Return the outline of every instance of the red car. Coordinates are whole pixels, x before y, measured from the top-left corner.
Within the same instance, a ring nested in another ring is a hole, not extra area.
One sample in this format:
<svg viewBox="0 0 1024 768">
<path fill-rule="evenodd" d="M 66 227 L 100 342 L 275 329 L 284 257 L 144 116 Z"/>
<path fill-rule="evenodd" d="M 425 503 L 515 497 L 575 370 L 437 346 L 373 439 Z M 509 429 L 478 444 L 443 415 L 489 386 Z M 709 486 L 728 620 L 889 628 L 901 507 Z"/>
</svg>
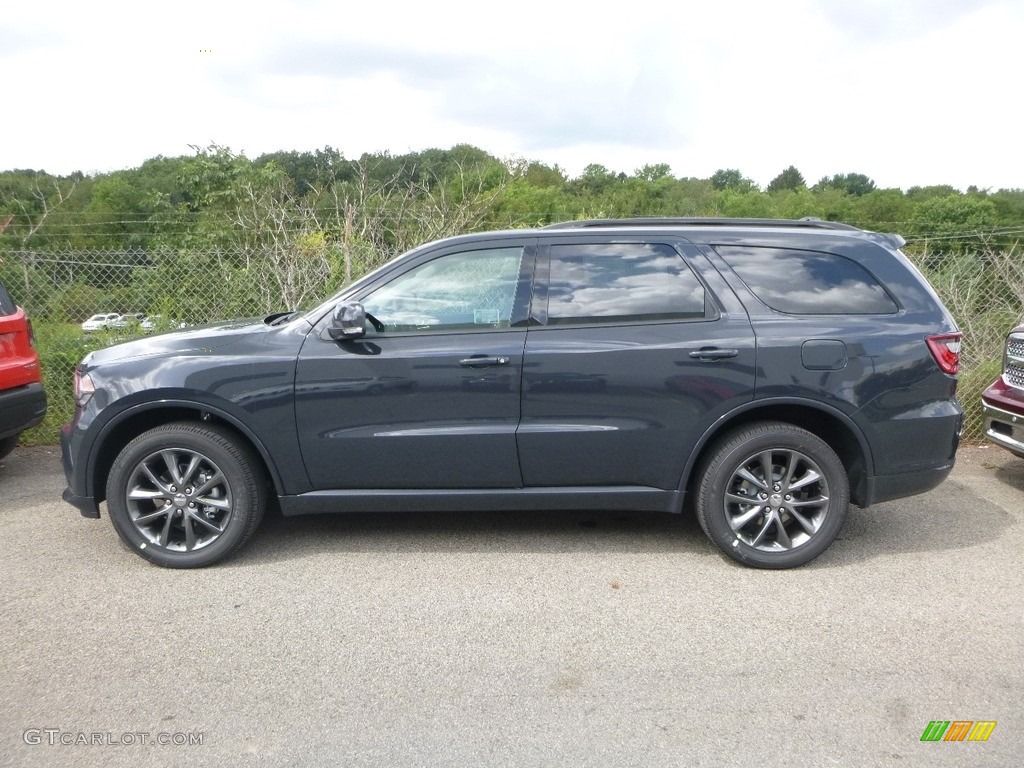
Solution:
<svg viewBox="0 0 1024 768">
<path fill-rule="evenodd" d="M 984 434 L 987 439 L 1019 456 L 1024 458 L 1024 324 L 1012 330 L 1006 339 L 1002 375 L 982 393 L 984 414 Z"/>
<path fill-rule="evenodd" d="M 39 423 L 46 413 L 47 401 L 43 385 L 38 354 L 33 345 L 31 326 L 23 310 L 15 305 L 4 285 L 0 282 L 0 459 L 10 453 L 16 445 L 21 432 Z"/>
</svg>

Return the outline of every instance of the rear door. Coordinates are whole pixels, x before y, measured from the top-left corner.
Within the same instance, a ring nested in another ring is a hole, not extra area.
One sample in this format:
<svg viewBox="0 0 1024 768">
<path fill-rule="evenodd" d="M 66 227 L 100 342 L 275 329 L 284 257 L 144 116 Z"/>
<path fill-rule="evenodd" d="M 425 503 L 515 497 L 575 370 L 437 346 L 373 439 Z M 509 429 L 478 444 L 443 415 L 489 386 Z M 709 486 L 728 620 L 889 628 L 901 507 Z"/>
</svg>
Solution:
<svg viewBox="0 0 1024 768">
<path fill-rule="evenodd" d="M 542 240 L 524 361 L 522 418 L 517 437 L 525 486 L 641 486 L 675 490 L 687 458 L 697 440 L 719 416 L 752 399 L 755 376 L 755 343 L 749 320 L 740 303 L 698 249 L 685 242 L 624 238 L 612 242 L 592 235 Z"/>
</svg>

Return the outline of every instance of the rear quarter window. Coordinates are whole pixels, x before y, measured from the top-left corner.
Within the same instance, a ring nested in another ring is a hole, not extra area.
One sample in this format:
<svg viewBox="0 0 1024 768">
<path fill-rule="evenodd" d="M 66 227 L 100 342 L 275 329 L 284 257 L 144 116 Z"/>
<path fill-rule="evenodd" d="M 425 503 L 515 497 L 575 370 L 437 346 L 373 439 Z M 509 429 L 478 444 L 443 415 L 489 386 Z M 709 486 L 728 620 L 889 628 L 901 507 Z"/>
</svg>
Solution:
<svg viewBox="0 0 1024 768">
<path fill-rule="evenodd" d="M 772 309 L 782 313 L 802 315 L 843 314 L 894 314 L 899 308 L 881 284 L 861 265 L 846 257 L 830 253 L 747 246 L 716 246 L 717 251 L 729 266 L 759 300 Z"/>
</svg>

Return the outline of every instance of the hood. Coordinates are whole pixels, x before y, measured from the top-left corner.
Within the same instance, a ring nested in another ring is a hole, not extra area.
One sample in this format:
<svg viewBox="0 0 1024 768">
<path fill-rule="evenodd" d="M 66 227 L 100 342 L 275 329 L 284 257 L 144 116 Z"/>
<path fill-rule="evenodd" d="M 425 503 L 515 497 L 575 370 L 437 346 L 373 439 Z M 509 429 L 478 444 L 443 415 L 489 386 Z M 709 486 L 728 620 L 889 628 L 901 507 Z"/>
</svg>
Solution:
<svg viewBox="0 0 1024 768">
<path fill-rule="evenodd" d="M 219 323 L 141 338 L 93 351 L 84 358 L 83 366 L 88 367 L 121 360 L 209 351 L 226 347 L 241 338 L 257 334 L 266 334 L 271 327 L 268 323 L 281 315 L 271 315 L 265 318 L 250 318 Z"/>
</svg>

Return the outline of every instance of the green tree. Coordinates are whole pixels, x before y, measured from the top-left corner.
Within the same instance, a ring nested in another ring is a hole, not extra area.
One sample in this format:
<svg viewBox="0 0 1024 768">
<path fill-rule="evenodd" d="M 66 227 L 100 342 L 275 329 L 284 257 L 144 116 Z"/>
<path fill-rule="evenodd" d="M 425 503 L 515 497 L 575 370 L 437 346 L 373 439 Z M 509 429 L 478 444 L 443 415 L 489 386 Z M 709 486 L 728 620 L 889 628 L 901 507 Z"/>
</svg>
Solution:
<svg viewBox="0 0 1024 768">
<path fill-rule="evenodd" d="M 756 190 L 757 186 L 754 181 L 748 178 L 744 177 L 740 171 L 736 169 L 718 169 L 711 177 L 710 182 L 714 189 L 719 190 L 729 189 L 744 192 Z"/>
<path fill-rule="evenodd" d="M 669 164 L 662 163 L 656 164 L 648 164 L 635 171 L 634 177 L 648 182 L 655 183 L 663 179 L 671 178 L 671 168 Z"/>
<path fill-rule="evenodd" d="M 767 191 L 771 193 L 787 190 L 796 190 L 806 186 L 804 178 L 795 166 L 791 165 L 783 171 L 770 182 L 768 186 Z"/>
<path fill-rule="evenodd" d="M 852 196 L 858 197 L 875 190 L 875 182 L 865 175 L 857 173 L 850 173 L 824 177 L 812 188 L 817 192 L 822 192 L 829 189 L 841 190 Z"/>
</svg>

